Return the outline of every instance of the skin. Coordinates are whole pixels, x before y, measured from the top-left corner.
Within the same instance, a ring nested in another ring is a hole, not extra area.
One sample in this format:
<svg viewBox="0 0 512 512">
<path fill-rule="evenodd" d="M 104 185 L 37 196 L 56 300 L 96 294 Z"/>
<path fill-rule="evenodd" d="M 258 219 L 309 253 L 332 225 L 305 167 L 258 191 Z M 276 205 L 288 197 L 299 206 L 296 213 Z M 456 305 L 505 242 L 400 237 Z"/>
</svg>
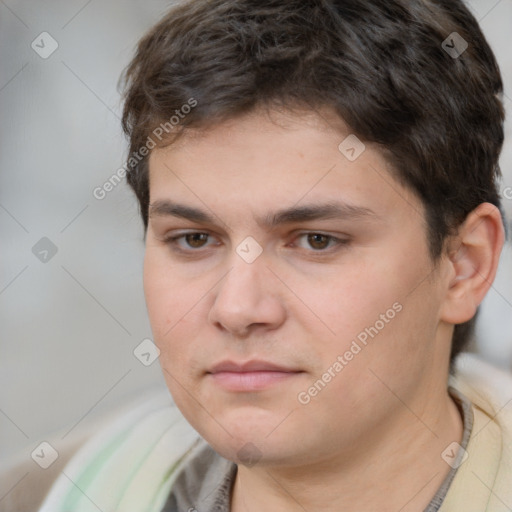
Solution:
<svg viewBox="0 0 512 512">
<path fill-rule="evenodd" d="M 150 321 L 167 385 L 184 416 L 219 454 L 240 464 L 232 492 L 232 510 L 423 511 L 450 470 L 440 453 L 451 443 L 462 439 L 462 419 L 447 391 L 448 365 L 453 324 L 471 318 L 493 280 L 504 235 L 498 210 L 487 203 L 472 212 L 435 266 L 429 255 L 422 202 L 394 179 L 380 149 L 369 144 L 356 161 L 349 161 L 337 148 L 351 131 L 327 111 L 320 116 L 312 112 L 273 112 L 271 118 L 260 110 L 205 130 L 190 130 L 173 145 L 152 151 L 149 162 L 151 206 L 166 200 L 202 209 L 215 218 L 213 223 L 189 221 L 150 207 L 144 266 L 144 287 Z M 261 389 L 242 391 L 227 390 L 208 372 L 221 360 L 244 362 L 254 359 L 270 361 L 297 371 Z M 374 212 L 367 215 L 293 222 L 269 228 L 258 224 L 255 220 L 281 208 L 323 203 L 333 199 Z M 297 399 L 328 371 L 364 329 L 374 325 L 396 303 L 402 307 L 394 316 L 306 405 Z M 235 250 L 250 235 L 264 251 L 250 264 Z M 209 236 L 180 238 L 172 246 L 168 237 L 195 231 Z M 314 233 L 333 236 L 346 242 L 339 245 Z"/>
</svg>

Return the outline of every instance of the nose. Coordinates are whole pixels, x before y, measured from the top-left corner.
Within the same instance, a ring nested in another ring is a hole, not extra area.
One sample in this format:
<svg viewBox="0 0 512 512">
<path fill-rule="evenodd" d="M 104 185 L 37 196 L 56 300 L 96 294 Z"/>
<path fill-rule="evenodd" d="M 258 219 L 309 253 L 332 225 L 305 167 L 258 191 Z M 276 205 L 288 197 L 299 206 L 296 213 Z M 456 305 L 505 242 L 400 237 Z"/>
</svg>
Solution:
<svg viewBox="0 0 512 512">
<path fill-rule="evenodd" d="M 280 293 L 280 289 L 283 285 L 269 269 L 265 258 L 261 255 L 251 263 L 244 261 L 235 251 L 230 261 L 230 269 L 214 290 L 216 294 L 214 302 L 209 313 L 209 321 L 219 328 L 224 330 L 239 338 L 244 338 L 250 335 L 256 329 L 266 329 L 270 330 L 278 328 L 285 321 L 286 311 Z"/>
</svg>

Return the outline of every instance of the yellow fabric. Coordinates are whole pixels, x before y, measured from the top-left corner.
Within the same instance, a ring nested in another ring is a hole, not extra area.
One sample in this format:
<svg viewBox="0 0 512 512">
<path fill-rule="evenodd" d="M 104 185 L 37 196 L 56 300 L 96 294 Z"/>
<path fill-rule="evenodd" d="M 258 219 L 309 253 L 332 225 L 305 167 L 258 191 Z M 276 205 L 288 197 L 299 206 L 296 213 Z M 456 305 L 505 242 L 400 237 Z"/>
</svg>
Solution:
<svg viewBox="0 0 512 512">
<path fill-rule="evenodd" d="M 466 451 L 468 456 L 458 469 L 444 500 L 439 512 L 512 512 L 512 375 L 491 366 L 473 356 L 464 354 L 459 360 L 457 377 L 450 379 L 451 385 L 460 391 L 471 401 L 474 417 L 474 424 Z"/>
</svg>

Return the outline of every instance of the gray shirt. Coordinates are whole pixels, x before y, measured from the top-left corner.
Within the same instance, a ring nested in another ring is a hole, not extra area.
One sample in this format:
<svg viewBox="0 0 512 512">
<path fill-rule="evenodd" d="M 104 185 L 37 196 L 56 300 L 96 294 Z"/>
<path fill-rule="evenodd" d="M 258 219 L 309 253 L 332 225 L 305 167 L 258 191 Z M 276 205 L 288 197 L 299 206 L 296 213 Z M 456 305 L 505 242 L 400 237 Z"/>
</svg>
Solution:
<svg viewBox="0 0 512 512">
<path fill-rule="evenodd" d="M 162 512 L 229 512 L 231 491 L 237 471 L 237 465 L 219 455 L 203 440 L 199 440 L 190 454 L 177 470 L 178 474 Z M 463 421 L 463 436 L 461 444 L 462 448 L 466 450 L 473 424 L 473 414 L 470 401 L 462 394 L 450 386 L 449 392 L 459 408 Z M 455 463 L 424 512 L 435 512 L 439 510 L 459 466 Z M 460 449 L 455 461 L 462 457 L 463 453 Z"/>
</svg>

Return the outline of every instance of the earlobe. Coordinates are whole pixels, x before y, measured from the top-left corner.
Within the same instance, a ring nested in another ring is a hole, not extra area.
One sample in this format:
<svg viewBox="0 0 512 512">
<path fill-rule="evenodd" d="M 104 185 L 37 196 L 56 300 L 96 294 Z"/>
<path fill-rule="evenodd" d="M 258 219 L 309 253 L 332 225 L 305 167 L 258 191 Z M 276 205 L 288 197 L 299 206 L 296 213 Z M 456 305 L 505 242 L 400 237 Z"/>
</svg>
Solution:
<svg viewBox="0 0 512 512">
<path fill-rule="evenodd" d="M 477 308 L 487 293 L 495 277 L 504 240 L 504 230 L 501 215 L 497 207 L 489 203 L 482 203 L 468 215 L 463 224 L 459 227 L 457 235 L 453 240 L 448 256 L 450 268 L 450 275 L 447 284 L 441 319 L 449 323 L 456 324 L 468 321 L 475 315 Z"/>
</svg>

